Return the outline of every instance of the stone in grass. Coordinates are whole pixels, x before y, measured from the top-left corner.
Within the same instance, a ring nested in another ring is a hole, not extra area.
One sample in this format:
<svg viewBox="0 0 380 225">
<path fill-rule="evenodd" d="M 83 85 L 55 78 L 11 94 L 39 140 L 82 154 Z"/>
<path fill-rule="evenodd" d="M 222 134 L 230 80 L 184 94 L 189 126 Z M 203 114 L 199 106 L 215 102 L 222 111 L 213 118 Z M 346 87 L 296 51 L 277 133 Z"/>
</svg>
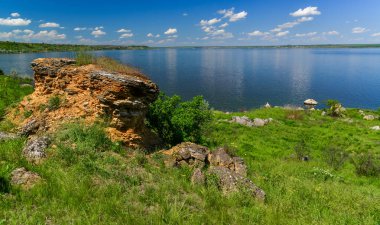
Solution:
<svg viewBox="0 0 380 225">
<path fill-rule="evenodd" d="M 28 141 L 25 147 L 22 152 L 25 158 L 30 162 L 34 163 L 38 163 L 45 158 L 46 158 L 46 153 L 45 151 L 48 147 L 50 143 L 50 138 L 46 136 L 44 136 L 42 137 L 36 138 Z"/>
<path fill-rule="evenodd" d="M 17 133 L 21 136 L 29 136 L 34 134 L 38 131 L 42 124 L 41 125 L 41 121 L 37 120 L 38 119 L 33 118 L 21 127 L 19 133 Z"/>
<path fill-rule="evenodd" d="M 41 180 L 41 178 L 37 173 L 31 172 L 27 170 L 24 168 L 17 168 L 19 169 L 15 169 L 11 174 L 11 184 L 14 185 L 19 186 L 22 188 L 27 190 L 31 188 Z"/>
<path fill-rule="evenodd" d="M 265 119 L 255 118 L 252 122 L 252 120 L 245 116 L 242 117 L 236 116 L 232 118 L 231 122 L 237 123 L 243 125 L 250 127 L 262 127 L 268 124 L 274 120 L 271 118 Z"/>
<path fill-rule="evenodd" d="M 373 126 L 375 127 L 371 127 L 370 129 L 376 131 L 380 131 L 380 126 Z"/>
<path fill-rule="evenodd" d="M 217 176 L 219 180 L 219 186 L 223 192 L 223 193 L 228 194 L 241 191 L 242 189 L 248 191 L 252 197 L 253 197 L 260 201 L 265 201 L 265 199 L 266 195 L 264 191 L 257 186 L 250 180 L 244 176 L 241 175 L 227 168 L 218 166 L 219 167 L 211 167 L 207 172 L 208 174 Z"/>
<path fill-rule="evenodd" d="M 366 115 L 362 118 L 365 120 L 371 121 L 379 118 L 377 117 L 379 116 L 370 115 Z"/>
<path fill-rule="evenodd" d="M 9 133 L 0 132 L 0 141 L 6 140 L 10 140 L 15 139 L 18 137 L 17 135 Z"/>
</svg>

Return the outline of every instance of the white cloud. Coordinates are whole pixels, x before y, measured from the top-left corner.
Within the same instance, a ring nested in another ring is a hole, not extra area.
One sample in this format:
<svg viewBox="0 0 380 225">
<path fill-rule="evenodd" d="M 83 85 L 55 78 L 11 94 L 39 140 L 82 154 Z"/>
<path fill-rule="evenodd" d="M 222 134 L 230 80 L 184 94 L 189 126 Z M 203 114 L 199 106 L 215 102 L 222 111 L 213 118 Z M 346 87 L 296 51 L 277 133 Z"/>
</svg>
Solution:
<svg viewBox="0 0 380 225">
<path fill-rule="evenodd" d="M 374 37 L 380 37 L 380 33 L 375 33 L 370 36 Z"/>
<path fill-rule="evenodd" d="M 322 12 L 318 11 L 318 7 L 312 7 L 310 6 L 303 9 L 300 9 L 292 13 L 290 13 L 291 16 L 296 17 L 304 17 L 314 15 L 320 15 L 321 13 Z"/>
<path fill-rule="evenodd" d="M 102 29 L 104 28 L 102 27 L 96 27 L 94 31 L 91 32 L 91 36 L 92 35 L 96 38 L 100 37 L 101 36 L 106 34 L 107 33 L 101 30 Z"/>
<path fill-rule="evenodd" d="M 158 34 L 154 37 L 158 38 L 162 35 Z"/>
<path fill-rule="evenodd" d="M 21 15 L 19 13 L 15 12 L 10 14 L 12 15 L 10 16 L 15 17 L 20 17 Z"/>
<path fill-rule="evenodd" d="M 266 32 L 262 32 L 258 30 L 248 33 L 249 36 L 257 37 L 258 36 L 264 36 L 270 34 Z"/>
<path fill-rule="evenodd" d="M 188 17 L 188 13 L 183 13 L 182 15 L 186 17 L 187 15 Z"/>
<path fill-rule="evenodd" d="M 31 22 L 32 21 L 28 19 L 14 18 L 0 18 L 0 25 L 9 26 L 26 26 L 30 24 Z"/>
<path fill-rule="evenodd" d="M 207 20 L 202 20 L 200 21 L 200 25 L 204 26 L 211 25 L 218 23 L 222 20 L 221 19 L 213 18 L 215 19 Z"/>
<path fill-rule="evenodd" d="M 245 19 L 248 14 L 246 11 L 242 11 L 242 12 L 235 14 L 231 16 L 229 21 L 231 22 L 235 22 L 240 20 Z"/>
<path fill-rule="evenodd" d="M 155 36 L 151 33 L 149 33 L 148 32 L 147 37 L 153 37 Z"/>
<path fill-rule="evenodd" d="M 357 34 L 364 33 L 370 30 L 367 29 L 362 27 L 356 27 L 352 29 L 352 33 Z"/>
<path fill-rule="evenodd" d="M 14 34 L 11 32 L 0 32 L 0 39 L 8 39 L 12 37 L 13 37 Z"/>
<path fill-rule="evenodd" d="M 125 33 L 121 35 L 120 38 L 130 38 L 134 36 L 134 34 L 132 33 Z"/>
<path fill-rule="evenodd" d="M 292 28 L 300 23 L 298 22 L 289 22 L 285 23 L 281 25 L 278 26 L 278 28 L 282 29 L 280 30 Z"/>
<path fill-rule="evenodd" d="M 48 31 L 44 30 L 46 31 L 41 31 L 38 33 L 37 33 L 32 36 L 33 39 L 48 40 L 61 40 L 66 38 L 66 35 L 64 34 L 60 34 L 56 31 L 54 30 Z"/>
<path fill-rule="evenodd" d="M 275 35 L 278 37 L 282 37 L 286 36 L 291 32 L 287 31 L 282 31 L 284 32 L 280 32 Z"/>
<path fill-rule="evenodd" d="M 294 36 L 299 37 L 311 37 L 317 35 L 317 32 L 311 32 L 309 33 L 297 34 Z"/>
<path fill-rule="evenodd" d="M 322 33 L 325 35 L 329 35 L 333 36 L 341 34 L 337 31 L 329 31 L 327 32 Z"/>
<path fill-rule="evenodd" d="M 131 31 L 132 30 L 124 29 L 120 29 L 116 32 L 121 33 L 130 33 Z"/>
<path fill-rule="evenodd" d="M 233 12 L 236 10 L 233 8 L 232 8 L 230 9 L 219 10 L 218 13 L 223 15 L 223 18 L 229 18 L 230 23 L 231 22 L 235 22 L 246 18 L 248 14 L 246 11 L 242 11 L 238 13 Z"/>
<path fill-rule="evenodd" d="M 314 18 L 312 17 L 303 17 L 297 20 L 297 21 L 301 23 L 304 22 L 308 22 L 314 20 Z"/>
<path fill-rule="evenodd" d="M 89 29 L 85 27 L 77 27 L 73 29 L 75 30 L 73 31 L 83 31 Z"/>
<path fill-rule="evenodd" d="M 230 24 L 227 23 L 225 23 L 219 26 L 221 28 L 225 28 Z"/>
<path fill-rule="evenodd" d="M 172 35 L 177 33 L 177 29 L 175 28 L 169 28 L 164 34 L 168 35 Z"/>
<path fill-rule="evenodd" d="M 60 25 L 56 23 L 52 22 L 46 22 L 48 23 L 40 24 L 39 27 L 42 28 L 53 28 L 60 27 Z"/>
<path fill-rule="evenodd" d="M 232 33 L 228 32 L 227 32 L 223 29 L 215 29 L 217 30 L 213 30 L 208 33 L 212 38 L 213 39 L 227 39 L 232 38 L 235 36 Z"/>
</svg>

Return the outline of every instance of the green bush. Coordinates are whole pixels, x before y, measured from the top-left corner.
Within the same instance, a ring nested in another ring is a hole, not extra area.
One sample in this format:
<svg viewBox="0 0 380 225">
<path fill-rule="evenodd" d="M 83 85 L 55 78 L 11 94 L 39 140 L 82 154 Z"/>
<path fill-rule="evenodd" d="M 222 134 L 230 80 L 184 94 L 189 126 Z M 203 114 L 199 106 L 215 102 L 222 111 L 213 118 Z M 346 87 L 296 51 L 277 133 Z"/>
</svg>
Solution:
<svg viewBox="0 0 380 225">
<path fill-rule="evenodd" d="M 348 158 L 349 156 L 347 152 L 339 147 L 334 146 L 330 146 L 326 148 L 324 152 L 324 157 L 327 163 L 335 170 L 336 170 L 340 169 Z"/>
<path fill-rule="evenodd" d="M 330 99 L 331 100 L 327 100 L 327 104 L 329 107 L 328 111 L 327 109 L 327 114 L 333 117 L 344 117 L 345 108 L 342 105 L 339 101 Z"/>
<path fill-rule="evenodd" d="M 169 97 L 164 94 L 161 94 L 156 101 L 150 105 L 149 111 L 147 115 L 147 121 L 148 125 L 164 142 L 167 146 L 173 146 L 184 141 L 201 142 L 202 138 L 202 133 L 207 123 L 211 121 L 212 115 L 211 111 L 207 102 L 200 96 L 195 97 L 190 101 L 181 102 L 181 98 L 178 96 Z"/>
<path fill-rule="evenodd" d="M 4 75 L 4 73 L 2 69 L 0 69 L 0 75 Z"/>
<path fill-rule="evenodd" d="M 380 174 L 380 160 L 376 156 L 371 153 L 362 153 L 362 154 L 355 156 L 351 157 L 356 170 L 357 175 L 368 176 L 379 176 Z"/>
<path fill-rule="evenodd" d="M 295 153 L 298 160 L 303 160 L 305 161 L 309 159 L 310 149 L 307 145 L 305 139 L 301 139 L 301 140 L 294 148 Z"/>
</svg>

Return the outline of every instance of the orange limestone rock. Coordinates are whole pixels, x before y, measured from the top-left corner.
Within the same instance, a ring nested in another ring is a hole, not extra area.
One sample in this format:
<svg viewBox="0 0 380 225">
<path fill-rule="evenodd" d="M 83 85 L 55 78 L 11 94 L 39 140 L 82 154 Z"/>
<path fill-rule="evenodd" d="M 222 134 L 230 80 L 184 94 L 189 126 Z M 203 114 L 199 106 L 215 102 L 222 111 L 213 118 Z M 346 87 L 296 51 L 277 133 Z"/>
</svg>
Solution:
<svg viewBox="0 0 380 225">
<path fill-rule="evenodd" d="M 116 141 L 123 141 L 127 146 L 134 147 L 139 147 L 149 145 L 152 140 L 152 135 L 144 125 L 144 121 L 149 105 L 157 98 L 159 90 L 156 84 L 140 73 L 133 70 L 130 74 L 107 71 L 96 65 L 76 66 L 76 60 L 60 58 L 42 58 L 32 61 L 32 67 L 34 71 L 35 89 L 34 93 L 28 96 L 22 101 L 17 110 L 20 113 L 12 113 L 7 116 L 27 133 L 30 134 L 28 127 L 32 127 L 34 132 L 49 131 L 57 129 L 61 124 L 72 121 L 77 119 L 81 119 L 90 124 L 100 118 L 106 119 L 110 122 L 107 131 L 112 139 Z M 25 114 L 32 115 L 25 120 Z"/>
</svg>

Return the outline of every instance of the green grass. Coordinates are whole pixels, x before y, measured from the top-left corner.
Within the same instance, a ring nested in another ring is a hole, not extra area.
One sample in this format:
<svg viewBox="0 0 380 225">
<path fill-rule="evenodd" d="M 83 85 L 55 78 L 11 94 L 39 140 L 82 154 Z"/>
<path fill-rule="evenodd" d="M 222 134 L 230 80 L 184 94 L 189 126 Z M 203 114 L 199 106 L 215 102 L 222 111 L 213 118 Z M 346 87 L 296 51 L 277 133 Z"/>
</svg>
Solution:
<svg viewBox="0 0 380 225">
<path fill-rule="evenodd" d="M 75 59 L 78 66 L 88 65 L 89 64 L 93 64 L 98 66 L 107 71 L 112 72 L 116 72 L 124 74 L 132 75 L 143 79 L 147 79 L 148 78 L 144 75 L 137 69 L 131 66 L 125 65 L 111 58 L 107 57 L 96 57 L 88 53 L 84 52 L 81 51 L 76 54 L 76 58 Z"/>
<path fill-rule="evenodd" d="M 21 100 L 24 96 L 29 94 L 33 92 L 33 88 L 28 86 L 27 87 L 23 86 L 19 86 L 22 84 L 31 84 L 33 80 L 26 78 L 18 78 L 6 76 L 0 76 L 0 118 L 2 118 L 3 117 L 7 107 L 9 107 L 13 104 Z"/>
<path fill-rule="evenodd" d="M 379 125 L 380 121 L 364 121 L 355 109 L 350 109 L 348 113 L 351 123 L 341 119 L 320 116 L 320 112 L 314 112 L 300 116 L 295 120 L 288 119 L 289 112 L 276 108 L 255 110 L 244 113 L 235 113 L 228 115 L 221 112 L 214 112 L 215 118 L 205 135 L 206 140 L 205 144 L 212 148 L 227 145 L 237 155 L 243 157 L 248 165 L 248 176 L 267 193 L 266 203 L 257 202 L 243 193 L 225 196 L 212 184 L 204 187 L 191 185 L 190 181 L 191 171 L 185 168 L 181 169 L 165 168 L 162 156 L 157 153 L 146 156 L 143 151 L 124 149 L 120 144 L 111 142 L 105 134 L 101 123 L 86 126 L 80 121 L 65 126 L 53 136 L 53 144 L 48 150 L 48 158 L 40 165 L 32 165 L 20 156 L 25 139 L 0 142 L 0 182 L 5 185 L 0 191 L 0 224 L 203 224 L 371 224 L 378 225 L 380 221 L 380 176 L 362 176 L 357 174 L 353 161 L 349 159 L 340 167 L 335 168 L 326 161 L 326 151 L 330 145 L 344 151 L 353 159 L 363 153 L 371 153 L 377 157 L 380 152 L 380 134 L 368 128 L 372 126 Z M 8 186 L 11 170 L 22 166 L 41 175 L 43 182 L 28 191 Z M 274 118 L 273 123 L 261 128 L 251 128 L 226 122 L 236 115 L 246 115 L 251 118 Z M 309 152 L 310 161 L 306 162 L 296 159 L 294 147 L 304 140 Z"/>
</svg>

